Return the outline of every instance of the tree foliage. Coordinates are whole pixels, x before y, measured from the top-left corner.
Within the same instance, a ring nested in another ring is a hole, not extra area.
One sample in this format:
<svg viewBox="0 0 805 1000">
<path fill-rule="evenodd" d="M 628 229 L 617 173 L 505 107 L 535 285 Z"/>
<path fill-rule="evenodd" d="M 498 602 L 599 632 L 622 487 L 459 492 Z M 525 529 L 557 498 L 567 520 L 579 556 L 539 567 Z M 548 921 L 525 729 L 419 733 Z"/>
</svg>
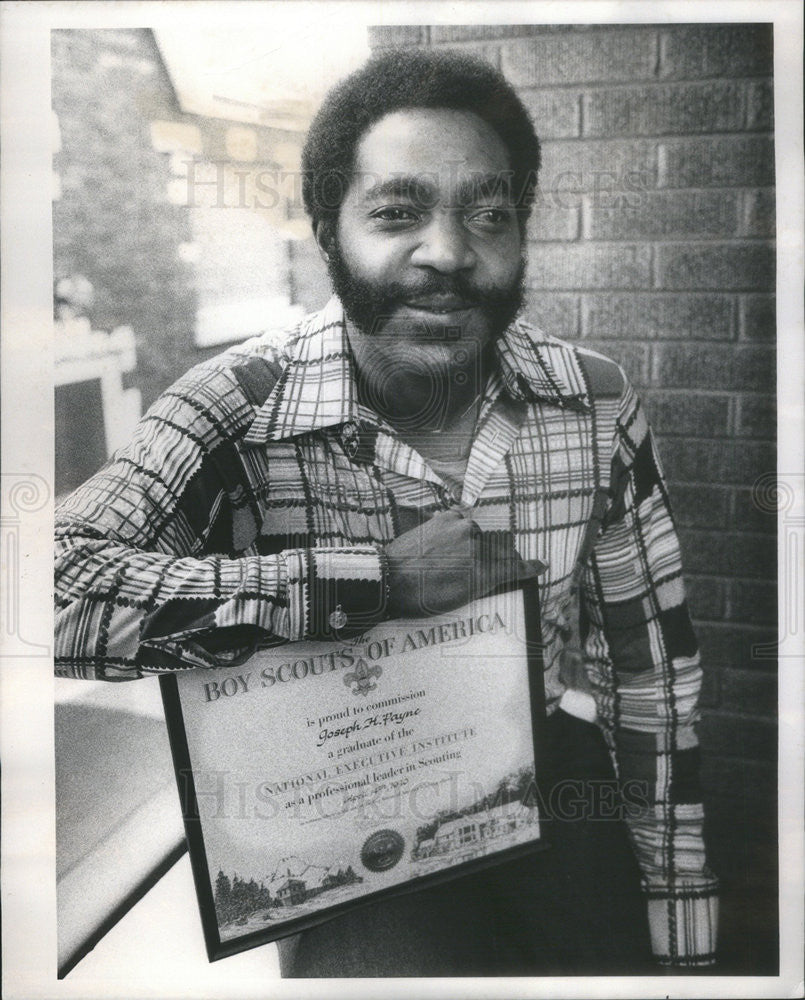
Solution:
<svg viewBox="0 0 805 1000">
<path fill-rule="evenodd" d="M 248 882 L 242 879 L 235 873 L 231 879 L 220 869 L 215 882 L 214 900 L 217 918 L 221 925 L 243 917 L 247 917 L 258 909 L 268 908 L 272 902 L 269 890 L 261 881 L 258 885 L 252 877 Z"/>
</svg>

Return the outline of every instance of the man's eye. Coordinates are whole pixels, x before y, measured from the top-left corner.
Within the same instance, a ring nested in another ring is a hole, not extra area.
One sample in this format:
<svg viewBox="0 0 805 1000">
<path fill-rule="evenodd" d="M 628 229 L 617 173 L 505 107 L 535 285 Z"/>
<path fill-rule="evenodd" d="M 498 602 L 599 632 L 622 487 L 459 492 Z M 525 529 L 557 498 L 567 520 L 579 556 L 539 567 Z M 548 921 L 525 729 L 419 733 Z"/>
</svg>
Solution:
<svg viewBox="0 0 805 1000">
<path fill-rule="evenodd" d="M 504 209 L 492 208 L 488 208 L 473 213 L 470 217 L 469 221 L 484 228 L 493 229 L 501 229 L 507 226 L 511 217 L 511 212 Z"/>
<path fill-rule="evenodd" d="M 412 210 L 396 207 L 386 207 L 377 210 L 371 214 L 371 218 L 390 223 L 406 223 L 416 221 L 416 215 Z"/>
</svg>

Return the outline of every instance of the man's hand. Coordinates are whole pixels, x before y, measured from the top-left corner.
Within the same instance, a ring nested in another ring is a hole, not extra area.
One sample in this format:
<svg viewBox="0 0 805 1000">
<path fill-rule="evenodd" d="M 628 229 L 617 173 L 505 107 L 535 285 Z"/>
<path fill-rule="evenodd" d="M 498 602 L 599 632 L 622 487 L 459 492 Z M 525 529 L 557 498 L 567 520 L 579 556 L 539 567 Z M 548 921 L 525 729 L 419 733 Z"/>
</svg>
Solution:
<svg viewBox="0 0 805 1000">
<path fill-rule="evenodd" d="M 385 548 L 389 570 L 389 612 L 391 618 L 415 618 L 446 612 L 484 596 L 503 584 L 536 578 L 539 568 L 522 560 L 514 548 L 509 533 L 496 533 L 485 536 L 475 522 L 457 509 L 436 513 L 430 520 L 400 535 Z"/>
</svg>

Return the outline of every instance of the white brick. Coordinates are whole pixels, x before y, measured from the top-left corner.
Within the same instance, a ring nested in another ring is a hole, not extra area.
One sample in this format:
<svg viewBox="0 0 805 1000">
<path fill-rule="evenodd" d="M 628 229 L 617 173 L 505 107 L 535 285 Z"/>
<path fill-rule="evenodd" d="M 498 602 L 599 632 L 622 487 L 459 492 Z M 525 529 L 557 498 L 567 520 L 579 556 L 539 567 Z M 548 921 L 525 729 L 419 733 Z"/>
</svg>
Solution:
<svg viewBox="0 0 805 1000">
<path fill-rule="evenodd" d="M 251 162 L 256 160 L 258 151 L 257 136 L 253 129 L 236 126 L 227 129 L 225 139 L 226 150 L 229 157 L 240 161 Z"/>
<path fill-rule="evenodd" d="M 167 153 L 181 151 L 202 154 L 202 140 L 199 128 L 195 125 L 172 121 L 158 120 L 151 123 L 151 139 L 153 147 L 157 152 L 163 152 Z"/>
</svg>

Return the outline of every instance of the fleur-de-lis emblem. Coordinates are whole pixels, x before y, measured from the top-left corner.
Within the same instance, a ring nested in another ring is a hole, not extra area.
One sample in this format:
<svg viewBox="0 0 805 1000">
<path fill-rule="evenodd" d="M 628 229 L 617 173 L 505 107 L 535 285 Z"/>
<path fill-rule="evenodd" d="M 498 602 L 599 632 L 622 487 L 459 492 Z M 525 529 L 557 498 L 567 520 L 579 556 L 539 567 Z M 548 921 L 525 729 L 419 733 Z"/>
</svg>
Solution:
<svg viewBox="0 0 805 1000">
<path fill-rule="evenodd" d="M 351 686 L 352 693 L 356 695 L 360 694 L 366 696 L 369 692 L 377 687 L 377 684 L 370 680 L 373 676 L 379 678 L 382 673 L 382 669 L 379 665 L 369 666 L 362 657 L 358 662 L 354 671 L 352 671 L 344 676 L 344 682 L 347 686 Z"/>
</svg>

